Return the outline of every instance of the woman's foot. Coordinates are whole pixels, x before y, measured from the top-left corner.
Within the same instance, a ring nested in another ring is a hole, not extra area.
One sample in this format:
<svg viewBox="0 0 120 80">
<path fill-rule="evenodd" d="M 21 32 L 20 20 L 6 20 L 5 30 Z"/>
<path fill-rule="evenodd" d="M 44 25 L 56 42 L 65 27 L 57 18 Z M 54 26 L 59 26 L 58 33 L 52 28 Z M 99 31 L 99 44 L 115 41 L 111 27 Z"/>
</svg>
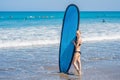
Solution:
<svg viewBox="0 0 120 80">
<path fill-rule="evenodd" d="M 81 76 L 81 71 L 79 70 L 77 70 L 79 76 L 80 74 Z"/>
</svg>

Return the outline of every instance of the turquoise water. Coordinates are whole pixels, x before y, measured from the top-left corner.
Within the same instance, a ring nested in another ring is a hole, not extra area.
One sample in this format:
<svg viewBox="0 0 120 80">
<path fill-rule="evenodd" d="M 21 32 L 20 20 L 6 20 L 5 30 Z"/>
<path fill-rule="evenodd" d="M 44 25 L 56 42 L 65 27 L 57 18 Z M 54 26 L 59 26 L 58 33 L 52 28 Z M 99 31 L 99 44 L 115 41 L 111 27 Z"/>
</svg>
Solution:
<svg viewBox="0 0 120 80">
<path fill-rule="evenodd" d="M 0 12 L 0 45 L 1 43 L 0 48 L 9 47 L 18 47 L 25 46 L 38 45 L 57 44 L 59 43 L 60 35 L 62 26 L 62 22 L 64 14 L 64 12 Z M 80 12 L 80 30 L 82 31 L 82 35 L 83 39 L 86 43 L 87 40 L 88 42 L 93 41 L 112 40 L 116 39 L 120 39 L 120 35 L 119 37 L 120 31 L 120 12 Z M 47 42 L 44 42 L 45 41 Z M 52 41 L 54 42 L 51 42 Z"/>
</svg>

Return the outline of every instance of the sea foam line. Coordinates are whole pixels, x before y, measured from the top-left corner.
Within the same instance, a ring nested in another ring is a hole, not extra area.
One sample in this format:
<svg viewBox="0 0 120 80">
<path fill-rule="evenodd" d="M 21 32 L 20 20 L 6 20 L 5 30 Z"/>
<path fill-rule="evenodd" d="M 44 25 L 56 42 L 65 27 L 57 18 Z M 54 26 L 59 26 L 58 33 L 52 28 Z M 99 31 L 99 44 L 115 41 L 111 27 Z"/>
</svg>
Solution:
<svg viewBox="0 0 120 80">
<path fill-rule="evenodd" d="M 87 38 L 83 38 L 83 42 L 87 42 L 96 41 L 94 42 L 98 41 L 109 40 L 116 40 L 120 39 L 120 36 L 103 36 L 101 37 L 95 37 Z"/>
<path fill-rule="evenodd" d="M 34 46 L 42 46 L 54 44 L 59 44 L 60 43 L 60 39 L 55 39 L 53 40 L 40 40 L 26 41 L 12 41 L 0 42 L 1 46 L 0 44 L 0 48 L 6 48 L 17 47 L 21 47 Z M 120 36 L 105 36 L 103 37 L 96 37 L 86 38 L 82 38 L 83 42 L 83 43 L 90 42 L 95 42 L 102 41 L 115 40 L 119 40 L 120 38 Z"/>
<path fill-rule="evenodd" d="M 0 48 L 4 48 L 17 47 L 22 47 L 33 46 L 42 45 L 42 46 L 50 44 L 55 44 L 59 43 L 58 40 L 38 40 L 36 41 L 10 41 L 2 43 L 1 42 Z"/>
</svg>

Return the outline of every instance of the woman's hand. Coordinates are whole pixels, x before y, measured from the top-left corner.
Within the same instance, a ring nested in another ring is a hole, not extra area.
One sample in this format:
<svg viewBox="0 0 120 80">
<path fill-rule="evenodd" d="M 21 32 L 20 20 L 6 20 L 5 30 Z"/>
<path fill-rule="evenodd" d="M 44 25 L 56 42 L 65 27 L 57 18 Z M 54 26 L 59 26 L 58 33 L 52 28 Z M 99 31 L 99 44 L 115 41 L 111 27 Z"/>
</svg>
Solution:
<svg viewBox="0 0 120 80">
<path fill-rule="evenodd" d="M 76 45 L 75 42 L 76 41 L 72 41 L 73 44 Z"/>
</svg>

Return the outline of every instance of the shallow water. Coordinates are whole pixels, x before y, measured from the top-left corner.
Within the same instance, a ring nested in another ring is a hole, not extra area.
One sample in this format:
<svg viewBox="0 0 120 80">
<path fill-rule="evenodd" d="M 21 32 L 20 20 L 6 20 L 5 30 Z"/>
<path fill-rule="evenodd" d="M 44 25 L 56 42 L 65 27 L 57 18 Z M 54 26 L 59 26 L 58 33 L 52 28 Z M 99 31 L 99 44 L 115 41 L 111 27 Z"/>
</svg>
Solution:
<svg viewBox="0 0 120 80">
<path fill-rule="evenodd" d="M 54 44 L 56 45 L 38 46 L 25 47 L 13 48 L 4 48 L 0 49 L 0 79 L 3 80 L 37 80 L 35 79 L 44 80 L 69 80 L 67 79 L 74 80 L 74 79 L 79 80 L 80 78 L 80 77 L 76 75 L 76 73 L 74 70 L 73 66 L 71 66 L 71 68 L 69 72 L 70 73 L 69 75 L 61 73 L 59 73 L 58 62 L 59 48 L 59 44 Z M 119 51 L 120 45 L 120 41 L 104 41 L 100 42 L 87 42 L 82 44 L 81 49 L 82 53 L 81 58 L 82 64 L 82 68 L 83 76 L 82 74 L 81 80 L 85 80 L 87 79 L 92 80 L 96 78 L 96 79 L 101 80 L 117 80 L 119 79 L 120 71 L 119 66 L 120 68 L 120 53 L 119 55 L 120 49 Z M 105 77 L 110 75 L 112 75 L 112 77 L 111 78 L 107 77 L 107 78 Z M 100 79 L 97 78 L 101 77 L 100 78 Z M 118 79 L 116 78 L 117 76 L 118 78 Z M 101 71 L 102 70 L 104 71 Z M 92 76 L 89 76 L 90 75 Z"/>
</svg>

